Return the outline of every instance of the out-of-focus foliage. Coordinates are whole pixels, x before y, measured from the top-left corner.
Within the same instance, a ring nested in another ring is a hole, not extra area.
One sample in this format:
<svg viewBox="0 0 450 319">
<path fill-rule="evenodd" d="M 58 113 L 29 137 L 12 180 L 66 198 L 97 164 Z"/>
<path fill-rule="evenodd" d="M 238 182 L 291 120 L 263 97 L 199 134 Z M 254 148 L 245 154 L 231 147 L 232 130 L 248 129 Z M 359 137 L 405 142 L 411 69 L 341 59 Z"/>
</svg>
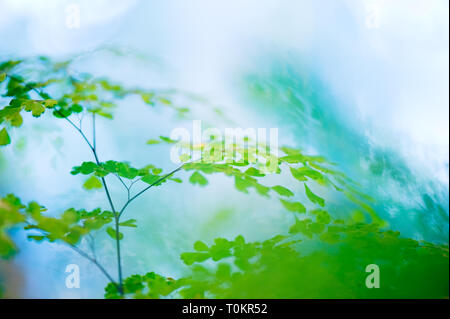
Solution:
<svg viewBox="0 0 450 319">
<path fill-rule="evenodd" d="M 194 251 L 183 253 L 180 258 L 189 266 L 189 276 L 176 280 L 156 275 L 136 276 L 129 277 L 125 281 L 130 283 L 126 291 L 127 297 L 142 298 L 328 298 L 448 298 L 448 273 L 449 263 L 448 246 L 428 243 L 401 237 L 399 233 L 391 230 L 381 230 L 376 224 L 332 219 L 325 210 L 316 210 L 311 212 L 303 219 L 297 219 L 286 235 L 279 235 L 261 242 L 247 242 L 241 235 L 232 240 L 217 238 L 211 246 L 199 241 L 194 244 Z M 375 262 L 380 268 L 381 285 L 379 289 L 368 289 L 365 284 L 366 276 L 365 267 Z M 105 298 L 119 298 L 110 284 L 106 289 Z M 148 276 L 159 279 L 157 285 L 148 280 Z"/>
<path fill-rule="evenodd" d="M 4 258 L 8 258 L 16 252 L 16 247 L 14 243 L 8 235 L 7 230 L 13 227 L 17 224 L 25 221 L 25 217 L 20 211 L 23 206 L 17 198 L 12 195 L 9 195 L 5 197 L 0 199 L 0 257 Z"/>
<path fill-rule="evenodd" d="M 179 106 L 173 101 L 179 92 L 172 90 L 146 90 L 138 88 L 126 88 L 105 78 L 95 78 L 91 75 L 86 73 L 79 74 L 72 71 L 71 67 L 72 59 L 56 62 L 44 56 L 35 59 L 17 60 L 11 60 L 0 63 L 0 82 L 7 90 L 2 96 L 10 99 L 9 104 L 0 109 L 0 123 L 2 127 L 0 131 L 0 145 L 8 145 L 11 141 L 8 131 L 9 127 L 20 127 L 23 122 L 22 112 L 31 112 L 34 117 L 39 117 L 49 110 L 56 118 L 67 118 L 71 115 L 86 112 L 110 119 L 113 118 L 113 111 L 116 106 L 116 101 L 130 95 L 137 95 L 141 97 L 143 102 L 151 106 L 160 105 L 171 108 L 176 111 L 178 115 L 182 116 L 189 112 L 189 109 L 183 106 Z M 50 92 L 55 92 L 54 96 L 50 96 Z"/>
<path fill-rule="evenodd" d="M 29 239 L 38 242 L 45 240 L 52 242 L 57 241 L 61 241 L 73 246 L 79 243 L 82 238 L 91 232 L 100 229 L 105 225 L 110 223 L 113 218 L 113 213 L 109 211 L 103 211 L 99 208 L 89 211 L 83 209 L 79 210 L 72 208 L 66 210 L 58 218 L 42 215 L 46 208 L 35 202 L 31 202 L 26 205 L 22 204 L 20 199 L 10 193 L 1 199 L 1 224 L 2 236 L 0 242 L 0 255 L 3 257 L 10 257 L 16 250 L 14 244 L 7 235 L 5 231 L 10 228 L 23 224 L 26 230 L 30 230 L 33 234 L 27 235 Z"/>
<path fill-rule="evenodd" d="M 406 229 L 413 230 L 408 236 L 417 234 L 430 241 L 448 242 L 449 232 L 449 193 L 448 184 L 443 184 L 430 174 L 433 163 L 428 160 L 423 167 L 414 167 L 408 158 L 403 157 L 394 143 L 381 143 L 373 138 L 370 125 L 358 116 L 359 107 L 354 101 L 342 100 L 336 96 L 321 75 L 307 65 L 302 56 L 294 55 L 282 56 L 275 54 L 262 57 L 253 69 L 249 69 L 244 72 L 239 88 L 246 105 L 255 107 L 260 112 L 277 120 L 281 125 L 289 127 L 295 139 L 296 147 L 315 149 L 320 154 L 339 164 L 339 168 L 350 177 L 358 180 L 361 184 L 357 187 L 358 191 L 365 193 L 377 200 L 372 204 L 379 216 L 385 218 L 397 215 Z M 446 167 L 448 175 L 448 161 Z"/>
</svg>

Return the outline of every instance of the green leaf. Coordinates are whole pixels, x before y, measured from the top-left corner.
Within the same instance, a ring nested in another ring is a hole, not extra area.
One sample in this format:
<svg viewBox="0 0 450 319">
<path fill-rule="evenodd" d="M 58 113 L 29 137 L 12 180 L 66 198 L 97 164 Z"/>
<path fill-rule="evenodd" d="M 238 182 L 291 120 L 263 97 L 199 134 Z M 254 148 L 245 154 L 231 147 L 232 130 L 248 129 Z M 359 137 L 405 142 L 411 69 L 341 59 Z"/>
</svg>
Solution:
<svg viewBox="0 0 450 319">
<path fill-rule="evenodd" d="M 210 258 L 210 254 L 206 253 L 196 252 L 188 252 L 180 254 L 180 257 L 186 265 L 191 265 L 196 262 L 202 262 Z"/>
<path fill-rule="evenodd" d="M 0 71 L 8 72 L 9 71 L 17 65 L 21 63 L 23 61 L 21 60 L 11 60 L 4 62 L 0 64 Z"/>
<path fill-rule="evenodd" d="M 169 100 L 165 98 L 161 97 L 160 99 L 159 97 L 159 102 L 166 105 L 172 105 L 172 102 Z"/>
<path fill-rule="evenodd" d="M 158 175 L 148 174 L 141 179 L 142 181 L 151 185 L 158 181 L 160 178 L 161 180 L 161 176 Z M 157 186 L 161 185 L 164 181 L 162 181 L 157 184 L 154 185 Z"/>
<path fill-rule="evenodd" d="M 154 94 L 148 93 L 142 93 L 141 96 L 142 100 L 143 98 L 144 103 L 146 103 L 152 105 L 153 105 L 152 98 Z"/>
<path fill-rule="evenodd" d="M 88 190 L 96 189 L 100 189 L 103 186 L 101 182 L 97 177 L 93 176 L 91 176 L 91 177 L 87 179 L 83 185 L 84 188 Z"/>
<path fill-rule="evenodd" d="M 146 144 L 150 145 L 157 144 L 161 143 L 161 141 L 153 139 L 151 139 L 147 141 Z"/>
<path fill-rule="evenodd" d="M 168 137 L 163 136 L 159 136 L 160 139 L 165 142 L 171 144 L 173 144 L 177 142 L 176 140 L 173 140 Z"/>
<path fill-rule="evenodd" d="M 259 177 L 263 177 L 266 175 L 264 174 L 263 174 L 257 169 L 253 167 L 248 168 L 245 172 L 245 174 L 252 176 Z"/>
<path fill-rule="evenodd" d="M 81 105 L 77 104 L 73 104 L 70 108 L 71 111 L 75 113 L 81 113 L 83 111 L 83 107 Z"/>
<path fill-rule="evenodd" d="M 4 72 L 0 73 L 0 83 L 2 83 L 6 78 L 6 73 L 2 73 Z"/>
<path fill-rule="evenodd" d="M 113 119 L 113 117 L 112 113 L 105 111 L 99 108 L 97 108 L 88 110 L 90 112 L 106 118 L 109 119 Z"/>
<path fill-rule="evenodd" d="M 168 179 L 177 183 L 182 183 L 182 180 L 179 178 L 168 178 Z"/>
<path fill-rule="evenodd" d="M 0 110 L 0 121 L 1 123 L 3 119 L 4 120 L 8 122 L 13 126 L 15 127 L 19 127 L 23 124 L 23 119 L 20 113 L 22 109 L 21 106 L 21 102 L 16 105 L 11 105 L 17 103 L 12 101 L 18 101 L 16 100 L 11 100 L 10 105 Z"/>
<path fill-rule="evenodd" d="M 162 173 L 163 170 L 159 168 L 153 168 L 152 171 L 153 174 L 158 175 L 161 173 Z"/>
<path fill-rule="evenodd" d="M 57 105 L 57 101 L 53 99 L 47 99 L 45 100 L 44 101 L 44 106 L 47 108 L 52 108 L 56 106 Z"/>
<path fill-rule="evenodd" d="M 40 117 L 41 114 L 45 112 L 45 108 L 42 104 L 38 102 L 33 102 L 32 105 L 31 110 L 33 118 L 34 117 Z"/>
<path fill-rule="evenodd" d="M 57 110 L 55 110 L 53 111 L 53 115 L 58 118 L 65 118 L 71 115 L 72 113 L 72 111 L 68 109 L 65 109 L 61 108 Z"/>
<path fill-rule="evenodd" d="M 332 244 L 339 242 L 340 238 L 340 235 L 335 233 L 325 232 L 319 238 L 323 241 L 327 243 Z"/>
<path fill-rule="evenodd" d="M 327 211 L 319 209 L 318 209 L 311 211 L 311 213 L 316 216 L 316 221 L 319 223 L 323 224 L 327 224 L 331 222 L 331 217 Z"/>
<path fill-rule="evenodd" d="M 244 193 L 248 193 L 248 188 L 252 186 L 252 185 L 251 181 L 235 176 L 235 186 L 237 190 L 242 192 Z"/>
<path fill-rule="evenodd" d="M 299 202 L 292 202 L 281 199 L 280 200 L 280 201 L 286 209 L 293 212 L 304 213 L 306 212 L 306 208 Z"/>
<path fill-rule="evenodd" d="M 192 157 L 189 154 L 185 153 L 183 154 L 181 154 L 179 158 L 181 162 L 186 162 Z"/>
<path fill-rule="evenodd" d="M 305 192 L 310 201 L 314 203 L 318 204 L 323 207 L 325 206 L 325 200 L 322 198 L 313 193 L 306 184 L 304 184 L 305 188 Z"/>
<path fill-rule="evenodd" d="M 107 227 L 106 230 L 107 233 L 111 238 L 116 239 L 116 233 L 115 229 L 114 229 L 111 227 Z M 119 240 L 123 239 L 123 234 L 121 232 L 117 233 L 119 234 Z"/>
<path fill-rule="evenodd" d="M 136 224 L 137 220 L 135 219 L 129 219 L 129 220 L 119 223 L 120 226 L 131 227 L 132 227 L 136 228 L 137 226 Z"/>
<path fill-rule="evenodd" d="M 10 137 L 6 129 L 4 127 L 0 132 L 0 146 L 2 146 L 7 145 L 11 143 Z"/>
<path fill-rule="evenodd" d="M 295 234 L 300 233 L 305 235 L 310 238 L 314 237 L 313 236 L 313 233 L 310 228 L 311 221 L 310 219 L 307 219 L 303 220 L 296 220 L 295 224 L 290 227 L 289 232 L 291 234 Z"/>
<path fill-rule="evenodd" d="M 211 258 L 215 261 L 231 256 L 231 251 L 229 250 L 233 247 L 233 242 L 231 242 L 224 238 L 216 238 L 214 241 L 215 244 L 210 248 Z"/>
<path fill-rule="evenodd" d="M 317 181 L 325 179 L 324 178 L 324 176 L 319 172 L 309 167 L 301 167 L 296 170 L 298 174 L 300 174 L 308 177 L 312 179 Z"/>
<path fill-rule="evenodd" d="M 319 234 L 323 232 L 325 228 L 325 225 L 322 223 L 314 223 L 314 222 L 310 224 L 308 228 L 311 232 L 315 234 Z"/>
<path fill-rule="evenodd" d="M 290 167 L 290 171 L 292 176 L 298 180 L 301 181 L 307 181 L 307 178 L 303 175 L 305 174 L 300 173 L 297 168 Z"/>
<path fill-rule="evenodd" d="M 118 170 L 117 171 L 120 176 L 129 179 L 134 179 L 137 175 L 138 177 L 139 172 L 136 168 L 130 167 L 130 165 L 128 163 L 124 162 L 118 162 L 117 165 Z"/>
<path fill-rule="evenodd" d="M 46 237 L 47 236 L 35 235 L 28 235 L 27 238 L 30 239 L 34 240 L 38 242 L 39 242 L 45 239 Z"/>
<path fill-rule="evenodd" d="M 195 185 L 196 184 L 201 185 L 199 186 L 204 186 L 208 184 L 208 181 L 203 175 L 196 171 L 190 176 L 189 181 L 191 183 Z"/>
<path fill-rule="evenodd" d="M 295 194 L 292 191 L 282 186 L 278 185 L 274 186 L 271 188 L 280 195 L 282 196 L 289 197 L 293 196 Z"/>
<path fill-rule="evenodd" d="M 84 175 L 88 175 L 94 172 L 98 167 L 98 166 L 96 163 L 92 162 L 83 162 L 81 166 L 79 166 L 73 167 L 72 171 L 71 172 L 72 175 L 76 175 L 80 173 Z"/>
<path fill-rule="evenodd" d="M 288 163 L 304 163 L 306 159 L 305 158 L 303 155 L 299 154 L 294 154 L 296 155 L 291 155 L 285 156 L 280 158 L 281 161 Z"/>
<path fill-rule="evenodd" d="M 204 243 L 202 241 L 198 241 L 194 243 L 194 249 L 197 251 L 209 251 L 209 247 Z"/>
</svg>

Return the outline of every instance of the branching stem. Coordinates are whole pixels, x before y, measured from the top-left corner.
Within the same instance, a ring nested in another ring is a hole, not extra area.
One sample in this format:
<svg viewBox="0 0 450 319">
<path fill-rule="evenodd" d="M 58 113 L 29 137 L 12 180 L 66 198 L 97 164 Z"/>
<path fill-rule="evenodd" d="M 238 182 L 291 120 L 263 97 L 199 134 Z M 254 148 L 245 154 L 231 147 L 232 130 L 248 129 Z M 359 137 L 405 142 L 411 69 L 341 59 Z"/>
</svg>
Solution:
<svg viewBox="0 0 450 319">
<path fill-rule="evenodd" d="M 116 175 L 127 191 L 127 201 L 119 212 L 116 211 L 104 176 L 100 178 L 106 194 L 109 204 L 114 215 L 116 248 L 117 256 L 118 278 L 118 284 L 114 280 L 100 263 L 96 259 L 94 248 L 91 246 L 94 256 L 92 257 L 77 246 L 69 244 L 69 246 L 80 255 L 90 261 L 99 268 L 99 269 L 110 281 L 112 283 L 117 286 L 120 295 L 124 296 L 123 288 L 122 267 L 121 262 L 120 239 L 120 218 L 125 210 L 131 202 L 152 187 L 162 182 L 183 168 L 184 164 L 162 177 L 150 185 L 146 187 L 131 198 L 130 189 L 137 180 L 132 182 L 128 187 L 120 176 Z M 97 153 L 96 130 L 95 113 L 93 113 L 92 122 L 92 144 L 84 133 L 81 127 L 81 119 L 78 127 L 73 121 L 63 114 L 60 110 L 56 109 L 55 112 L 59 114 L 63 118 L 80 134 L 91 150 L 94 156 L 97 165 L 101 164 Z M 38 94 L 42 98 L 46 99 L 49 96 L 26 82 L 26 87 Z M 16 79 L 15 77 L 7 74 L 11 79 Z"/>
<path fill-rule="evenodd" d="M 160 183 L 166 179 L 180 170 L 181 170 L 184 165 L 184 164 L 182 165 L 176 169 L 162 177 L 150 185 L 145 188 L 135 195 L 129 199 L 128 200 L 122 208 L 119 213 L 119 217 L 121 216 L 127 207 L 132 201 L 145 192 L 152 187 Z"/>
</svg>

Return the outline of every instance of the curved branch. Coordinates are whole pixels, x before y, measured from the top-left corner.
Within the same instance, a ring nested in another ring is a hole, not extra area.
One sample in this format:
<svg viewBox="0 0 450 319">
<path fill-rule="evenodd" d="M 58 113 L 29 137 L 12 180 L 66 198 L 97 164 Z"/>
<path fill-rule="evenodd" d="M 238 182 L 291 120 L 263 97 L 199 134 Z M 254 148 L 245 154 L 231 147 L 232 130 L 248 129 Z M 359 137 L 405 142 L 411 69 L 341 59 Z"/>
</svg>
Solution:
<svg viewBox="0 0 450 319">
<path fill-rule="evenodd" d="M 103 274 L 107 277 L 110 282 L 116 285 L 118 285 L 105 269 L 96 259 L 97 258 L 89 256 L 86 252 L 85 252 L 76 246 L 75 245 L 64 242 L 65 243 L 71 248 L 83 257 L 87 259 L 96 265 Z M 47 233 L 45 230 L 37 228 L 33 228 L 45 235 L 47 235 Z M 31 225 L 31 223 L 27 221 L 25 222 L 27 225 Z"/>
<path fill-rule="evenodd" d="M 83 257 L 87 259 L 97 266 L 102 273 L 109 279 L 111 283 L 115 284 L 117 287 L 117 283 L 114 280 L 99 262 L 94 258 L 90 256 L 86 253 L 76 246 L 72 245 L 69 245 L 70 249 L 71 248 Z"/>
<path fill-rule="evenodd" d="M 106 193 L 109 204 L 114 215 L 115 222 L 116 240 L 117 259 L 118 265 L 118 274 L 119 280 L 118 289 L 121 295 L 123 295 L 122 282 L 121 255 L 120 257 L 119 227 L 119 221 L 120 215 L 116 212 L 105 178 L 101 176 L 101 180 Z M 96 151 L 95 122 L 95 114 L 93 114 L 93 143 L 91 143 L 81 129 L 81 128 L 74 124 L 68 117 L 63 115 L 60 110 L 55 110 L 58 114 L 68 122 L 73 127 L 78 131 L 89 147 L 93 153 L 97 165 L 101 165 Z M 72 248 L 84 257 L 88 259 L 96 265 L 108 278 L 111 282 L 115 283 L 111 276 L 107 273 L 105 269 L 95 260 L 97 259 L 91 257 L 77 247 L 71 245 Z M 28 83 L 25 83 L 25 86 L 36 93 L 42 98 L 46 99 L 48 96 L 41 91 L 34 87 Z M 6 74 L 12 79 L 18 79 L 13 76 Z"/>
<path fill-rule="evenodd" d="M 120 211 L 118 215 L 120 219 L 120 217 L 126 208 L 132 201 L 145 192 L 152 187 L 158 184 L 163 181 L 177 172 L 182 169 L 182 167 L 186 164 L 184 164 L 182 165 L 176 169 L 162 177 L 153 183 L 148 186 L 132 197 L 127 201 Z"/>
</svg>

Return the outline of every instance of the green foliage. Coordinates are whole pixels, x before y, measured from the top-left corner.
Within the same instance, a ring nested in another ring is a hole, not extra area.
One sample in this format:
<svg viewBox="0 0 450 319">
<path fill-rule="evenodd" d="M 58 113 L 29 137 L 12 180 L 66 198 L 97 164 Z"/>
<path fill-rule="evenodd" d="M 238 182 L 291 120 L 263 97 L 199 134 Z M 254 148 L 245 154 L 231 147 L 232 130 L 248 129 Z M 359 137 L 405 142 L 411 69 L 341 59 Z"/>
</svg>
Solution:
<svg viewBox="0 0 450 319">
<path fill-rule="evenodd" d="M 83 237 L 96 230 L 100 229 L 105 225 L 111 222 L 114 215 L 109 211 L 103 211 L 99 208 L 91 211 L 82 210 L 78 210 L 71 208 L 63 212 L 60 217 L 52 217 L 41 214 L 47 209 L 35 202 L 31 202 L 27 205 L 22 204 L 18 198 L 11 194 L 0 199 L 0 232 L 0 247 L 1 257 L 8 257 L 16 252 L 15 246 L 5 232 L 9 228 L 25 224 L 24 229 L 34 232 L 27 237 L 31 240 L 39 242 L 43 240 L 47 240 L 51 242 L 60 241 L 71 245 L 75 245 L 79 243 Z"/>
<path fill-rule="evenodd" d="M 119 84 L 110 82 L 107 78 L 95 78 L 91 75 L 84 73 L 76 77 L 67 73 L 72 61 L 55 62 L 46 57 L 24 61 L 6 61 L 0 64 L 0 83 L 6 87 L 3 97 L 11 98 L 9 104 L 0 109 L 0 124 L 5 125 L 2 130 L 8 127 L 20 127 L 23 122 L 22 111 L 31 112 L 33 117 L 39 117 L 44 114 L 46 110 L 51 109 L 54 117 L 61 119 L 68 119 L 72 114 L 85 113 L 94 114 L 107 119 L 113 119 L 113 112 L 116 106 L 115 100 L 124 98 L 131 95 L 141 96 L 143 102 L 153 107 L 157 105 L 172 108 L 179 116 L 183 116 L 190 112 L 188 108 L 179 106 L 171 100 L 180 92 L 173 90 L 162 91 L 146 90 L 138 88 L 126 88 Z M 41 68 L 45 70 L 38 81 L 27 80 L 22 74 L 35 74 L 34 70 Z M 53 98 L 46 90 L 58 93 Z"/>
<path fill-rule="evenodd" d="M 208 182 L 206 178 L 203 175 L 196 171 L 190 176 L 189 181 L 191 183 L 195 185 L 196 184 L 201 185 L 199 186 L 204 186 L 208 184 Z"/>
<path fill-rule="evenodd" d="M 88 190 L 97 189 L 98 189 L 102 188 L 102 184 L 100 180 L 96 177 L 95 176 L 91 176 L 91 177 L 87 179 L 83 185 L 84 188 Z"/>
<path fill-rule="evenodd" d="M 17 250 L 15 245 L 11 238 L 7 235 L 7 230 L 14 227 L 19 224 L 25 221 L 25 217 L 21 211 L 24 207 L 18 198 L 11 194 L 10 194 L 0 199 L 0 257 L 5 258 L 11 257 Z"/>
<path fill-rule="evenodd" d="M 4 127 L 1 131 L 0 129 L 0 146 L 7 145 L 11 143 L 10 137 L 8 133 Z"/>
<path fill-rule="evenodd" d="M 324 205 L 325 207 L 325 200 L 322 198 L 313 193 L 309 188 L 306 183 L 304 184 L 305 188 L 305 192 L 307 196 L 311 202 L 316 203 L 323 207 Z"/>
<path fill-rule="evenodd" d="M 41 234 L 37 237 L 34 235 L 29 236 L 29 239 L 40 241 L 45 239 L 51 242 L 59 240 L 70 245 L 75 245 L 79 244 L 83 237 L 89 234 L 90 232 L 101 229 L 104 225 L 109 224 L 112 220 L 114 214 L 109 211 L 103 211 L 99 208 L 92 211 L 78 210 L 72 208 L 67 210 L 58 218 L 45 216 L 41 214 L 46 209 L 32 202 L 27 210 L 30 220 L 25 228 L 26 230 L 37 230 Z"/>
<path fill-rule="evenodd" d="M 137 220 L 135 219 L 130 219 L 128 220 L 127 220 L 118 224 L 121 226 L 130 227 L 136 228 L 137 226 L 136 224 Z"/>
<path fill-rule="evenodd" d="M 306 209 L 304 205 L 299 202 L 292 202 L 282 199 L 280 199 L 280 201 L 286 209 L 292 212 L 303 213 L 307 212 L 306 211 Z"/>
<path fill-rule="evenodd" d="M 274 186 L 271 189 L 278 193 L 278 194 L 282 196 L 289 197 L 294 196 L 294 193 L 292 191 L 285 187 L 278 185 Z"/>
<path fill-rule="evenodd" d="M 125 279 L 123 286 L 125 294 L 133 294 L 136 298 L 143 299 L 155 299 L 167 296 L 180 287 L 180 282 L 173 279 L 164 277 L 154 273 L 153 271 L 142 276 L 140 275 L 133 275 Z M 110 283 L 105 287 L 105 298 L 112 299 L 119 299 L 122 297 L 116 284 Z"/>
<path fill-rule="evenodd" d="M 401 237 L 399 233 L 389 230 L 381 230 L 377 224 L 359 223 L 334 219 L 324 210 L 315 210 L 310 212 L 309 217 L 303 220 L 296 220 L 288 235 L 278 235 L 262 242 L 246 242 L 243 236 L 238 236 L 233 241 L 218 237 L 210 247 L 202 242 L 195 242 L 194 251 L 181 254 L 181 259 L 189 268 L 188 276 L 176 280 L 170 279 L 172 287 L 169 297 L 182 298 L 383 298 L 448 298 L 448 246 L 432 244 Z M 375 261 L 379 266 L 383 275 L 381 289 L 367 289 L 365 285 L 366 272 L 365 267 Z M 144 296 L 139 290 L 127 292 L 126 297 L 143 298 L 159 298 L 168 296 L 160 292 L 161 287 L 152 287 Z M 318 249 L 303 251 L 312 242 Z M 105 297 L 112 297 L 107 287 Z"/>
<path fill-rule="evenodd" d="M 120 162 L 109 160 L 104 163 L 84 162 L 80 166 L 76 166 L 72 169 L 71 174 L 74 175 L 80 174 L 87 175 L 93 174 L 98 177 L 104 177 L 110 174 L 115 174 L 121 177 L 132 180 L 137 177 L 142 177 L 147 175 L 151 172 L 161 172 L 161 170 L 157 168 L 152 165 L 149 165 L 143 168 L 139 169 L 131 167 L 129 163 L 125 162 Z"/>
<path fill-rule="evenodd" d="M 98 208 L 91 211 L 71 208 L 57 214 L 45 214 L 46 208 L 33 201 L 25 205 L 14 195 L 7 195 L 0 199 L 0 257 L 8 258 L 18 250 L 8 233 L 12 228 L 21 227 L 28 231 L 28 240 L 36 242 L 48 241 L 64 243 L 96 265 L 111 281 L 105 288 L 105 298 L 164 298 L 169 297 L 194 298 L 326 298 L 416 297 L 431 296 L 448 297 L 448 273 L 442 282 L 426 276 L 420 276 L 421 272 L 440 273 L 448 266 L 448 247 L 403 238 L 397 233 L 387 229 L 387 225 L 378 215 L 373 205 L 375 201 L 359 189 L 358 184 L 336 169 L 335 165 L 322 156 L 304 154 L 303 150 L 284 146 L 279 149 L 280 158 L 271 153 L 266 145 L 253 145 L 249 138 L 229 144 L 215 137 L 196 145 L 162 136 L 147 141 L 147 145 L 179 146 L 182 152 L 179 159 L 184 163 L 168 173 L 151 164 L 138 168 L 125 161 L 109 160 L 103 163 L 98 160 L 95 136 L 95 118 L 113 119 L 117 101 L 131 95 L 139 96 L 146 105 L 171 108 L 178 116 L 185 116 L 190 110 L 184 106 L 178 106 L 175 90 L 150 90 L 138 88 L 128 88 L 104 78 L 96 78 L 88 74 L 73 75 L 68 70 L 72 60 L 55 62 L 45 56 L 29 61 L 7 61 L 0 64 L 0 89 L 8 104 L 0 109 L 0 146 L 11 144 L 9 132 L 22 126 L 28 112 L 32 118 L 47 116 L 65 121 L 79 133 L 93 153 L 93 161 L 86 161 L 72 168 L 71 174 L 87 176 L 82 186 L 87 190 L 102 189 L 107 197 L 109 210 Z M 264 197 L 275 196 L 280 202 L 280 208 L 292 214 L 293 223 L 285 233 L 260 242 L 247 242 L 242 235 L 234 239 L 216 238 L 211 246 L 201 241 L 194 242 L 194 251 L 181 254 L 181 259 L 189 271 L 187 275 L 177 280 L 150 272 L 144 275 L 133 275 L 123 280 L 120 258 L 117 264 L 117 281 L 99 264 L 94 252 L 88 254 L 81 249 L 84 243 L 92 243 L 95 232 L 104 232 L 116 242 L 117 255 L 120 256 L 120 242 L 124 236 L 119 227 L 137 228 L 137 219 L 120 220 L 130 203 L 152 187 L 162 185 L 169 180 L 179 183 L 183 180 L 173 175 L 181 170 L 189 172 L 189 182 L 194 185 L 205 186 L 209 184 L 209 175 L 220 174 L 230 177 L 237 191 L 247 194 L 253 192 Z M 385 267 L 390 284 L 384 291 L 370 292 L 362 285 L 363 267 L 374 261 Z M 115 197 L 108 188 L 109 177 L 116 177 L 125 188 L 127 200 L 120 210 L 114 204 Z M 346 205 L 348 220 L 334 219 L 338 212 L 331 210 L 329 201 L 317 194 L 335 196 Z M 94 130 L 92 140 L 88 139 L 76 121 L 79 117 L 91 117 Z M 407 276 L 420 277 L 423 293 L 412 287 Z M 261 181 L 269 175 L 282 180 L 269 185 Z M 137 182 L 145 183 L 141 191 L 133 193 L 132 186 Z M 192 152 L 200 152 L 200 159 L 192 160 Z M 371 219 L 366 223 L 366 214 Z"/>
<path fill-rule="evenodd" d="M 113 239 L 117 239 L 119 240 L 123 239 L 123 233 L 119 232 L 116 235 L 116 231 L 115 229 L 111 227 L 107 227 L 106 230 L 107 234 Z"/>
</svg>

